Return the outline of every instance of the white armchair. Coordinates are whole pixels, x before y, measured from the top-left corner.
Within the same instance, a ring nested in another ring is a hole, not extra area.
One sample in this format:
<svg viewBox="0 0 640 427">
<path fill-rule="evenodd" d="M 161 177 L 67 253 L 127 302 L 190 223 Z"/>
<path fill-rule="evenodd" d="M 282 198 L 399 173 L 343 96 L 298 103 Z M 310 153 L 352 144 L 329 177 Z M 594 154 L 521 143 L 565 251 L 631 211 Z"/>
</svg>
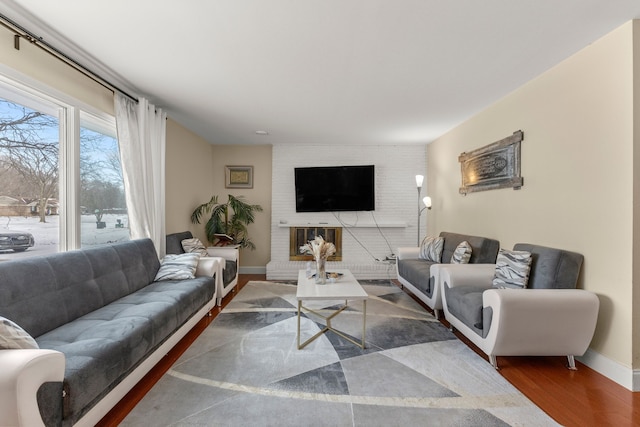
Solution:
<svg viewBox="0 0 640 427">
<path fill-rule="evenodd" d="M 595 331 L 600 301 L 594 293 L 575 288 L 582 262 L 582 256 L 572 252 L 532 245 L 519 244 L 514 246 L 514 250 L 525 250 L 532 253 L 533 259 L 527 289 L 500 289 L 492 287 L 495 265 L 467 265 L 465 269 L 453 266 L 442 266 L 439 275 L 444 315 L 450 324 L 489 356 L 491 364 L 497 369 L 497 356 L 567 356 L 570 369 L 575 369 L 574 356 L 584 355 Z"/>
<path fill-rule="evenodd" d="M 442 310 L 442 302 L 440 294 L 440 287 L 436 286 L 438 282 L 439 267 L 440 263 L 420 259 L 420 247 L 399 247 L 396 252 L 397 257 L 396 266 L 397 280 L 414 295 L 434 311 L 434 315 L 438 319 Z M 460 234 L 442 231 L 440 235 L 444 240 L 441 263 L 449 265 L 456 249 L 459 244 L 466 241 L 473 248 L 469 263 L 473 264 L 480 263 L 494 263 L 499 249 L 499 241 L 483 237 Z"/>
<path fill-rule="evenodd" d="M 207 251 L 210 257 L 214 257 L 220 260 L 220 274 L 217 275 L 217 280 L 218 306 L 220 306 L 224 297 L 230 292 L 234 291 L 238 282 L 239 268 L 239 247 L 236 245 L 228 245 L 230 246 L 208 247 Z"/>
</svg>

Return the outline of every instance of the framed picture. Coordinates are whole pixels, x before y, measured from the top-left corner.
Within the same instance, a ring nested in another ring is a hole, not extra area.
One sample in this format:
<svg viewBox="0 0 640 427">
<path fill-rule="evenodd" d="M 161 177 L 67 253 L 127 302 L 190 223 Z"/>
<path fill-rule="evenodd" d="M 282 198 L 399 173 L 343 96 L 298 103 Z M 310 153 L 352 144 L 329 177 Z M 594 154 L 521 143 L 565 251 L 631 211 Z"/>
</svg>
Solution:
<svg viewBox="0 0 640 427">
<path fill-rule="evenodd" d="M 522 131 L 516 131 L 510 136 L 470 152 L 463 152 L 458 159 L 461 165 L 462 185 L 459 190 L 462 195 L 473 192 L 506 188 L 521 189 L 523 185 L 523 179 L 521 175 L 521 142 L 524 137 Z"/>
<path fill-rule="evenodd" d="M 253 166 L 225 166 L 225 173 L 226 177 L 225 184 L 225 188 L 253 188 Z"/>
</svg>

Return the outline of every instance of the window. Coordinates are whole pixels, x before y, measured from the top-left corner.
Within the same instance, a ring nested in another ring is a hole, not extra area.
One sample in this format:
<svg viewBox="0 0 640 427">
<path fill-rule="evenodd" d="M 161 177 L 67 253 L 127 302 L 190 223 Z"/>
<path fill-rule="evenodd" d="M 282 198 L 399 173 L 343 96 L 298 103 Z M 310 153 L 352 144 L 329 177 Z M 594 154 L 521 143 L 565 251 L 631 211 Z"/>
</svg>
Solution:
<svg viewBox="0 0 640 427">
<path fill-rule="evenodd" d="M 0 190 L 0 261 L 44 254 L 86 246 L 129 240 L 127 218 L 115 127 L 115 119 L 54 98 L 43 93 L 0 79 Z"/>
<path fill-rule="evenodd" d="M 124 187 L 117 140 L 115 133 L 115 124 L 87 114 L 81 114 L 80 133 L 80 179 L 81 247 L 129 240 L 128 220 L 124 192 Z"/>
</svg>

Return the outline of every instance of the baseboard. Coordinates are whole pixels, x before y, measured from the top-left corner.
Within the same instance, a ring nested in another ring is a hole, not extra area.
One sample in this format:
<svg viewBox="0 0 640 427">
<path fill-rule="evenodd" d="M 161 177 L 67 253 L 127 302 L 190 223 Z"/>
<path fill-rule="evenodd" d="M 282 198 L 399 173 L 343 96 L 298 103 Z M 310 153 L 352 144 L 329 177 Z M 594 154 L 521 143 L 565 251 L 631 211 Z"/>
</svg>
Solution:
<svg viewBox="0 0 640 427">
<path fill-rule="evenodd" d="M 239 274 L 265 274 L 266 276 L 266 266 L 241 266 L 239 269 Z"/>
<path fill-rule="evenodd" d="M 577 360 L 615 382 L 631 391 L 640 391 L 640 370 L 634 370 L 619 363 L 589 348 L 584 355 L 576 358 Z"/>
</svg>

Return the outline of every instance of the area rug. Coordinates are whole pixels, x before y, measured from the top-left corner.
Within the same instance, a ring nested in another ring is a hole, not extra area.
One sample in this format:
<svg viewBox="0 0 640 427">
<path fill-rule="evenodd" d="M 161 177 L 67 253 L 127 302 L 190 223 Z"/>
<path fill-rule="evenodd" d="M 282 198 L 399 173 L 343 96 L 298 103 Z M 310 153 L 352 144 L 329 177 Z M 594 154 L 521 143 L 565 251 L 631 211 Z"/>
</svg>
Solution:
<svg viewBox="0 0 640 427">
<path fill-rule="evenodd" d="M 361 348 L 329 331 L 301 350 L 297 349 L 296 285 L 292 283 L 249 282 L 234 298 L 126 418 L 121 425 L 126 426 L 478 426 L 556 426 L 555 422 L 511 385 L 484 360 L 465 345 L 402 290 L 387 281 L 363 281 L 363 285 L 369 296 L 366 321 L 366 349 Z M 362 303 L 355 302 L 331 321 L 333 326 L 359 341 L 362 333 Z M 301 334 L 304 341 L 322 328 L 321 318 L 308 314 L 301 319 Z M 338 301 L 308 304 L 317 310 L 332 308 Z"/>
</svg>

